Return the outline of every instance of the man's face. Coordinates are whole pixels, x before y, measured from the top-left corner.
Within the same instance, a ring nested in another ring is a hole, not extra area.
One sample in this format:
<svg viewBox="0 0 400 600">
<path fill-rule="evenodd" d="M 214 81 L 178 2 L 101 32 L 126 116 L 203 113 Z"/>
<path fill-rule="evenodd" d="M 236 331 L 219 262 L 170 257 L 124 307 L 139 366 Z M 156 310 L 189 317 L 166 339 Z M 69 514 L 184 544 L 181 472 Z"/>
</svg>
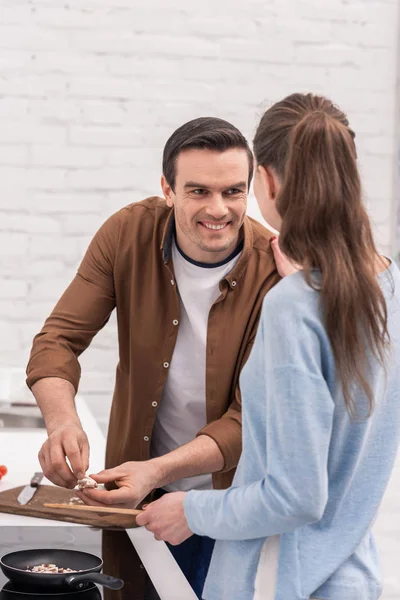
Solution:
<svg viewBox="0 0 400 600">
<path fill-rule="evenodd" d="M 162 186 L 168 205 L 174 208 L 178 244 L 184 253 L 197 262 L 212 263 L 219 262 L 227 258 L 237 245 L 240 231 L 246 211 L 249 173 L 249 161 L 245 149 L 232 149 L 222 152 L 208 150 L 190 149 L 179 153 L 176 162 L 175 192 L 162 177 Z"/>
</svg>

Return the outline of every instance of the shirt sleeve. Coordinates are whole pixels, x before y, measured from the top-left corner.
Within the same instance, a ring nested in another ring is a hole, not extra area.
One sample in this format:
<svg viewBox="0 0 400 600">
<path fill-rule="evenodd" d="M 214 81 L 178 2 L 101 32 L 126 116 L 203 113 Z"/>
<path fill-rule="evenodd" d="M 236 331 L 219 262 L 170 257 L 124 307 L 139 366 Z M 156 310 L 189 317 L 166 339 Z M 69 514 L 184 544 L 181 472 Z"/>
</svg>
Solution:
<svg viewBox="0 0 400 600">
<path fill-rule="evenodd" d="M 265 537 L 292 531 L 298 527 L 320 520 L 325 509 L 328 495 L 327 465 L 334 407 L 333 399 L 322 372 L 319 339 L 314 320 L 306 315 L 303 307 L 284 303 L 279 306 L 264 304 L 262 319 L 253 352 L 261 353 L 262 377 L 258 376 L 254 384 L 258 400 L 266 404 L 264 438 L 250 441 L 254 447 L 266 444 L 266 462 L 264 476 L 244 486 L 233 486 L 227 490 L 209 491 L 190 491 L 185 498 L 185 512 L 190 529 L 195 533 L 223 540 L 241 540 Z"/>
<path fill-rule="evenodd" d="M 119 214 L 117 213 L 105 222 L 92 240 L 75 277 L 62 296 L 40 332 L 34 339 L 27 370 L 27 383 L 30 388 L 36 381 L 46 377 L 59 377 L 70 381 L 77 392 L 80 378 L 80 368 L 78 357 L 86 349 L 97 332 L 106 324 L 115 305 L 114 279 L 113 275 L 115 255 L 119 234 Z"/>
<path fill-rule="evenodd" d="M 224 459 L 224 466 L 221 472 L 226 472 L 236 467 L 240 457 L 242 449 L 242 424 L 241 401 L 241 396 L 239 386 L 236 386 L 235 395 L 234 399 L 228 409 L 221 418 L 205 426 L 197 435 L 206 435 L 212 438 L 218 446 L 221 453 Z"/>
</svg>

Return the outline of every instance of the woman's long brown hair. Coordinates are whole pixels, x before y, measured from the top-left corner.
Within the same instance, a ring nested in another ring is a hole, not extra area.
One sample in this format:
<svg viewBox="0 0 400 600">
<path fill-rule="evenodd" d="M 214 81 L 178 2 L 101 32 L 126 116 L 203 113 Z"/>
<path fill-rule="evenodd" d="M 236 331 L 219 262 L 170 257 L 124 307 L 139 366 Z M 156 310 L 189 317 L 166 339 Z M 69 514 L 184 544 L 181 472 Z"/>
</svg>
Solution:
<svg viewBox="0 0 400 600">
<path fill-rule="evenodd" d="M 384 366 L 389 339 L 386 302 L 376 277 L 377 253 L 368 216 L 363 205 L 360 179 L 357 166 L 354 135 L 344 114 L 326 98 L 309 94 L 293 94 L 272 106 L 262 117 L 254 139 L 254 151 L 258 165 L 273 168 L 283 184 L 275 203 L 282 220 L 279 245 L 289 258 L 302 265 L 307 282 L 314 287 L 311 269 L 318 269 L 322 275 L 317 289 L 320 290 L 326 328 L 331 344 L 348 411 L 354 417 L 358 412 L 351 393 L 354 382 L 360 386 L 368 399 L 369 415 L 374 409 L 373 391 L 368 381 L 369 355 L 373 355 Z"/>
</svg>

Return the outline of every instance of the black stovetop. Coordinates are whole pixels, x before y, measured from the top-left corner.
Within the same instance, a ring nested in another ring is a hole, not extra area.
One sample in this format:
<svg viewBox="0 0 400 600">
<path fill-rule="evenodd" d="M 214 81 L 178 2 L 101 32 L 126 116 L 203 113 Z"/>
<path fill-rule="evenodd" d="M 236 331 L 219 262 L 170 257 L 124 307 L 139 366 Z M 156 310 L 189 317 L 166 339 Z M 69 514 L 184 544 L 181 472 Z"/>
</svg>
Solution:
<svg viewBox="0 0 400 600">
<path fill-rule="evenodd" d="M 67 525 L 56 526 L 20 526 L 16 527 L 10 526 L 2 527 L 0 533 L 0 557 L 10 552 L 21 550 L 47 548 L 77 550 L 90 553 L 102 558 L 102 531 L 89 527 L 82 526 L 78 527 Z M 19 600 L 39 597 L 48 600 L 59 598 L 63 600 L 99 600 L 104 597 L 102 587 L 91 584 L 91 588 L 81 591 L 70 592 L 57 590 L 57 594 L 46 590 L 38 592 L 37 588 L 16 589 L 0 569 L 0 600 Z M 105 574 L 120 577 L 119 573 L 104 569 Z M 124 531 L 118 535 L 127 535 Z M 112 596 L 119 592 L 111 592 Z M 110 592 L 106 592 L 109 598 Z"/>
</svg>

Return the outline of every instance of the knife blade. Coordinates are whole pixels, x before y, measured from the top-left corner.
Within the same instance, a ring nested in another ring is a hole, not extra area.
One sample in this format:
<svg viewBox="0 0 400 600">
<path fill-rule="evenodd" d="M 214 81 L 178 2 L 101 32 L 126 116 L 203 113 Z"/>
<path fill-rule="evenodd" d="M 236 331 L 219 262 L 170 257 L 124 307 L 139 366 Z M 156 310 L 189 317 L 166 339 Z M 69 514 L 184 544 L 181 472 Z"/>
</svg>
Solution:
<svg viewBox="0 0 400 600">
<path fill-rule="evenodd" d="M 36 472 L 32 478 L 30 484 L 24 487 L 18 496 L 17 500 L 18 500 L 19 504 L 24 505 L 29 502 L 36 492 L 43 477 L 43 472 Z"/>
</svg>

